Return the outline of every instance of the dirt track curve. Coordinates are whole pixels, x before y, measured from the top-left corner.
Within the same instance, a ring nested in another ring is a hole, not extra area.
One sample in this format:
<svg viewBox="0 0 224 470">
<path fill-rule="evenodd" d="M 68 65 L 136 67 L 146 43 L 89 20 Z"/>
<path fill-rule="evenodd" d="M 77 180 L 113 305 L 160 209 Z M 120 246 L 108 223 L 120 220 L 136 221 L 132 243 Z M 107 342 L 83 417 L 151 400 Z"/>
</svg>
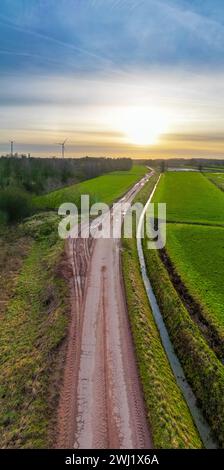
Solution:
<svg viewBox="0 0 224 470">
<path fill-rule="evenodd" d="M 78 238 L 69 241 L 67 246 L 73 274 L 71 282 L 72 302 L 72 314 L 69 332 L 68 349 L 65 364 L 64 380 L 60 397 L 58 416 L 57 440 L 56 447 L 61 448 L 97 449 L 104 448 L 151 448 L 152 444 L 147 422 L 143 397 L 139 379 L 131 333 L 129 324 L 120 265 L 120 240 L 113 238 L 104 239 Z M 122 198 L 122 202 L 130 202 L 148 178 L 146 177 L 138 183 Z M 116 214 L 111 212 L 109 216 L 114 218 Z"/>
</svg>

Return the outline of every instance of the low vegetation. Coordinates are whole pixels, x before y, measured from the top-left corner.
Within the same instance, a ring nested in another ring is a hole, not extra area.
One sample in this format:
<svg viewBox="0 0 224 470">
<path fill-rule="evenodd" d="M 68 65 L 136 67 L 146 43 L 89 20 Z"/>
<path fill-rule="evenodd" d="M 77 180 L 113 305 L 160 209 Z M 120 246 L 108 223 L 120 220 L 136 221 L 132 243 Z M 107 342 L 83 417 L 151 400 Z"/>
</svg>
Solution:
<svg viewBox="0 0 224 470">
<path fill-rule="evenodd" d="M 0 359 L 0 428 L 1 448 L 30 448 L 49 447 L 51 443 L 58 389 L 61 375 L 61 357 L 63 353 L 63 340 L 66 334 L 69 317 L 68 312 L 68 291 L 67 284 L 61 273 L 61 269 L 63 258 L 63 243 L 58 239 L 56 229 L 58 220 L 55 215 L 47 214 L 47 217 L 33 217 L 16 229 L 18 242 L 14 240 L 13 235 L 7 234 L 7 244 L 2 237 L 5 253 L 4 259 L 9 259 L 9 252 L 12 247 L 17 268 L 13 270 L 13 275 L 6 278 L 6 292 L 3 299 L 4 303 L 0 312 L 0 334 L 1 338 Z M 6 274 L 3 267 L 1 271 L 2 277 Z"/>
<path fill-rule="evenodd" d="M 28 193 L 22 189 L 18 188 L 8 187 L 7 188 L 0 190 L 0 211 L 2 215 L 2 220 L 0 220 L 0 225 L 2 221 L 2 223 L 19 221 L 26 217 L 30 215 L 32 211 L 32 206 L 31 199 Z"/>
<path fill-rule="evenodd" d="M 156 448 L 201 448 L 202 444 L 199 437 L 192 420 L 189 410 L 177 384 L 162 345 L 160 338 L 148 301 L 141 275 L 140 270 L 137 251 L 136 239 L 123 239 L 122 244 L 122 263 L 128 309 L 139 369 L 144 391 L 148 417 L 152 434 L 153 441 Z M 154 176 L 139 193 L 136 198 L 135 202 L 146 202 L 158 176 Z"/>
<path fill-rule="evenodd" d="M 9 301 L 13 296 L 18 277 L 20 271 L 25 258 L 29 251 L 31 244 L 32 240 L 30 239 L 22 233 L 18 233 L 18 229 L 15 230 L 15 227 L 10 227 L 0 226 L 0 290 L 1 294 L 0 307 L 0 317 L 2 313 L 3 314 L 6 308 Z"/>
</svg>

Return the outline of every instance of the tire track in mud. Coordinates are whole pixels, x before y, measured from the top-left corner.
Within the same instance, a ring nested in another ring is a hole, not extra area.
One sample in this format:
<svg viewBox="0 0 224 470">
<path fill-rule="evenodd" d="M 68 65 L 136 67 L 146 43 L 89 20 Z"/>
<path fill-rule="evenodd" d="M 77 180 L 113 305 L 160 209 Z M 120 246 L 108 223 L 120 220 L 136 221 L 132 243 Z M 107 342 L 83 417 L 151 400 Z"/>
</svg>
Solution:
<svg viewBox="0 0 224 470">
<path fill-rule="evenodd" d="M 106 239 L 76 238 L 66 243 L 73 274 L 71 281 L 71 319 L 68 338 L 68 348 L 65 363 L 64 380 L 60 396 L 56 448 L 151 448 L 152 444 L 147 421 L 143 395 L 139 378 L 126 304 L 121 270 L 120 249 L 120 239 Z M 143 184 L 142 179 L 121 199 L 125 202 L 130 202 Z"/>
<path fill-rule="evenodd" d="M 107 338 L 108 334 L 107 317 L 106 313 L 107 311 L 106 284 L 106 271 L 107 269 L 104 265 L 101 270 L 102 296 L 100 301 L 97 331 L 97 359 L 96 363 L 98 366 L 94 375 L 96 382 L 94 402 L 95 402 L 95 407 L 94 422 L 98 423 L 100 424 L 96 427 L 96 431 L 93 437 L 93 448 L 102 448 L 106 449 L 119 447 L 118 431 L 116 428 L 116 424 L 113 417 L 113 411 L 111 405 L 111 390 L 108 363 L 108 351 Z"/>
<path fill-rule="evenodd" d="M 94 239 L 84 239 L 78 238 L 73 240 L 69 239 L 66 245 L 66 249 L 69 261 L 72 268 L 73 277 L 70 281 L 71 309 L 71 320 L 68 333 L 68 348 L 64 368 L 64 378 L 60 398 L 58 413 L 58 426 L 57 433 L 56 448 L 68 448 L 73 447 L 73 439 L 74 417 L 76 413 L 77 403 L 77 392 L 76 388 L 77 380 L 77 373 L 79 366 L 79 360 L 81 344 L 80 341 L 80 335 L 82 330 L 83 316 L 83 305 L 89 260 L 93 249 Z M 84 261 L 80 253 L 85 252 Z M 82 249 L 85 244 L 85 250 Z"/>
</svg>

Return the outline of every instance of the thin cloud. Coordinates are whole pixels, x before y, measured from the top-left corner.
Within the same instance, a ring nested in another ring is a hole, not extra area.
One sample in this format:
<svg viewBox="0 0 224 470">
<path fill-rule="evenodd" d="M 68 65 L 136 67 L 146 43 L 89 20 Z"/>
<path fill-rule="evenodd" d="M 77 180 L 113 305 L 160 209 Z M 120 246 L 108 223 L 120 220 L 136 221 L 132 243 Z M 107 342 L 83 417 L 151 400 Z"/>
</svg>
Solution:
<svg viewBox="0 0 224 470">
<path fill-rule="evenodd" d="M 203 40 L 209 45 L 213 47 L 215 45 L 221 48 L 223 43 L 224 37 L 224 29 L 223 25 L 219 22 L 213 19 L 209 18 L 190 9 L 189 6 L 186 8 L 182 8 L 175 5 L 169 3 L 169 1 L 164 2 L 160 0 L 156 0 L 156 4 L 160 6 L 163 11 L 167 11 L 170 17 L 182 26 L 183 28 L 192 32 Z"/>
<path fill-rule="evenodd" d="M 0 23 L 6 26 L 15 30 L 23 33 L 29 35 L 48 41 L 61 46 L 88 56 L 94 59 L 96 59 L 108 65 L 113 65 L 113 62 L 109 59 L 101 55 L 97 54 L 93 52 L 70 43 L 66 42 L 45 34 L 40 33 L 34 30 L 30 30 L 26 28 L 21 27 L 14 23 L 10 21 L 10 18 L 6 17 L 5 16 L 0 14 Z"/>
<path fill-rule="evenodd" d="M 165 141 L 182 142 L 199 142 L 210 143 L 208 142 L 215 143 L 223 143 L 224 145 L 224 133 L 218 133 L 218 134 L 214 132 L 213 133 L 209 133 L 205 132 L 207 133 L 183 133 L 185 134 L 177 133 L 164 134 L 161 139 Z M 224 152 L 224 147 L 223 150 Z"/>
<path fill-rule="evenodd" d="M 64 66 L 64 62 L 58 60 L 51 57 L 47 57 L 43 55 L 34 53 L 24 52 L 9 50 L 0 50 L 0 54 L 3 55 L 15 56 L 20 57 L 36 58 L 48 63 L 57 64 L 63 66 Z"/>
</svg>

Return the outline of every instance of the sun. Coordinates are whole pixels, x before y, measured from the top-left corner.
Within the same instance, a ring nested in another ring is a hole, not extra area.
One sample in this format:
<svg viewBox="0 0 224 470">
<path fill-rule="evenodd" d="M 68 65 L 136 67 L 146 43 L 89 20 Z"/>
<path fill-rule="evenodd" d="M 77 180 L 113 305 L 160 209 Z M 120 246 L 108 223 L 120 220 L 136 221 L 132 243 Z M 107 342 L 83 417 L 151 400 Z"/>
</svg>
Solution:
<svg viewBox="0 0 224 470">
<path fill-rule="evenodd" d="M 120 126 L 126 140 L 130 143 L 134 145 L 144 146 L 148 146 L 157 144 L 161 135 L 167 131 L 168 124 L 168 120 L 166 116 L 157 110 L 141 107 L 135 107 L 129 108 L 123 113 Z"/>
</svg>

